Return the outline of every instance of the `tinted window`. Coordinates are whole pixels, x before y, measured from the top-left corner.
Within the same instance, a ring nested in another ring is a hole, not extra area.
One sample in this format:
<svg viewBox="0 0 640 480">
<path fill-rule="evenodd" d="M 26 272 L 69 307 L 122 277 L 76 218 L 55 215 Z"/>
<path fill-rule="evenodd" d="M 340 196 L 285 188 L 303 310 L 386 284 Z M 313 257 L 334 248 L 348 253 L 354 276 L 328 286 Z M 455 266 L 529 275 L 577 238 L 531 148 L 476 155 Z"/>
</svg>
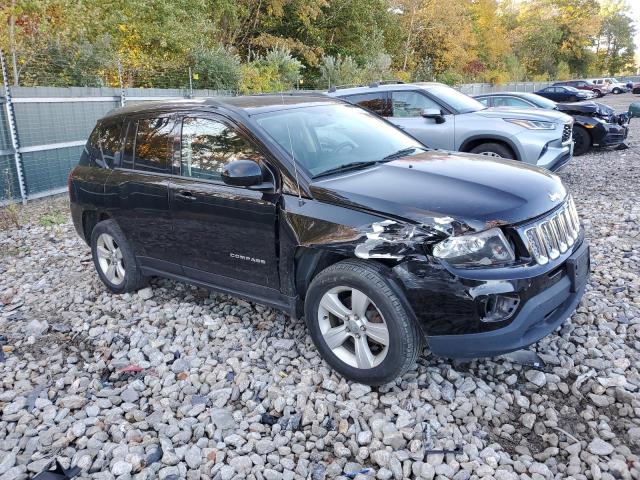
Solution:
<svg viewBox="0 0 640 480">
<path fill-rule="evenodd" d="M 131 169 L 133 168 L 133 153 L 134 149 L 137 130 L 137 120 L 132 120 L 128 122 L 128 125 L 124 145 L 123 153 L 121 163 L 121 167 Z"/>
<path fill-rule="evenodd" d="M 422 145 L 398 129 L 365 110 L 344 104 L 336 104 L 290 109 L 256 115 L 256 122 L 291 156 L 292 151 L 297 165 L 305 170 L 312 176 L 317 176 L 333 168 L 360 162 L 380 161 L 389 155 L 405 149 L 411 150 L 406 154 L 420 153 L 423 149 Z"/>
<path fill-rule="evenodd" d="M 140 118 L 137 123 L 137 131 L 135 144 L 134 167 L 137 170 L 141 170 L 160 173 L 165 173 L 169 171 L 172 149 L 171 133 L 174 125 L 173 119 L 169 117 Z"/>
<path fill-rule="evenodd" d="M 440 105 L 419 92 L 411 91 L 397 91 L 392 93 L 392 101 L 393 117 L 417 117 L 421 116 L 424 109 L 434 109 L 441 110 Z"/>
<path fill-rule="evenodd" d="M 356 104 L 373 112 L 379 115 L 387 117 L 391 115 L 390 103 L 388 99 L 388 95 L 384 92 L 380 92 L 376 93 L 371 93 L 348 96 L 344 98 L 351 103 Z"/>
<path fill-rule="evenodd" d="M 223 123 L 211 119 L 197 118 L 184 118 L 181 136 L 181 173 L 185 176 L 214 180 L 220 180 L 221 173 L 225 165 L 231 161 L 242 159 L 249 159 L 260 161 L 262 156 L 249 142 Z"/>
<path fill-rule="evenodd" d="M 485 109 L 486 107 L 471 97 L 445 85 L 439 85 L 435 86 L 429 87 L 428 92 L 433 97 L 461 113 L 469 113 Z"/>
<path fill-rule="evenodd" d="M 88 141 L 80 163 L 86 164 L 91 163 L 103 167 L 113 167 L 117 162 L 117 158 L 120 152 L 121 146 L 121 121 L 112 121 L 99 123 L 93 131 Z"/>
<path fill-rule="evenodd" d="M 493 106 L 497 107 L 501 106 L 516 107 L 531 108 L 532 106 L 531 104 L 521 99 L 514 97 L 494 97 L 494 101 Z"/>
<path fill-rule="evenodd" d="M 489 106 L 490 100 L 489 98 L 477 98 L 477 100 L 481 103 L 486 106 Z"/>
</svg>

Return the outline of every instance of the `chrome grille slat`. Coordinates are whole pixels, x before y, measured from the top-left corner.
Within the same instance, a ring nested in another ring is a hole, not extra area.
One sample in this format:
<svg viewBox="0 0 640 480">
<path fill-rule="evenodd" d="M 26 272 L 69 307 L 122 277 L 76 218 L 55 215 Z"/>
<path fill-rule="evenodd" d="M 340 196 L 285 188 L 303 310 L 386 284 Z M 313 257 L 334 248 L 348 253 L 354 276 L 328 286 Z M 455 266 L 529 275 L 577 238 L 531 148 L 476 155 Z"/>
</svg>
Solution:
<svg viewBox="0 0 640 480">
<path fill-rule="evenodd" d="M 580 230 L 580 225 L 578 216 L 573 199 L 569 197 L 563 206 L 552 214 L 544 218 L 532 225 L 527 226 L 521 233 L 527 245 L 529 251 L 538 264 L 545 264 L 557 258 L 562 254 L 568 251 L 578 239 Z"/>
</svg>

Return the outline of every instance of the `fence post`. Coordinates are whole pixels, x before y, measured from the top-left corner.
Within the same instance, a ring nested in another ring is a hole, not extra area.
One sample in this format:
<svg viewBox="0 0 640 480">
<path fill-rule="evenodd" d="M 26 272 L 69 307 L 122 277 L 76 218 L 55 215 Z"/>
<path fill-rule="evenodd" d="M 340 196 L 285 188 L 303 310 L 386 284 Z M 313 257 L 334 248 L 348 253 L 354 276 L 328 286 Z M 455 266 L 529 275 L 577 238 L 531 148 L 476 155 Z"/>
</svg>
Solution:
<svg viewBox="0 0 640 480">
<path fill-rule="evenodd" d="M 124 85 L 123 81 L 122 70 L 122 66 L 119 60 L 118 61 L 117 65 L 118 71 L 118 76 L 120 87 L 120 107 L 124 107 L 126 102 Z"/>
<path fill-rule="evenodd" d="M 22 160 L 19 150 L 19 141 L 16 123 L 9 82 L 7 66 L 4 52 L 0 49 L 0 69 L 2 70 L 3 84 L 5 96 L 5 109 L 13 152 L 21 199 L 23 204 L 27 204 L 27 198 L 24 180 Z"/>
</svg>

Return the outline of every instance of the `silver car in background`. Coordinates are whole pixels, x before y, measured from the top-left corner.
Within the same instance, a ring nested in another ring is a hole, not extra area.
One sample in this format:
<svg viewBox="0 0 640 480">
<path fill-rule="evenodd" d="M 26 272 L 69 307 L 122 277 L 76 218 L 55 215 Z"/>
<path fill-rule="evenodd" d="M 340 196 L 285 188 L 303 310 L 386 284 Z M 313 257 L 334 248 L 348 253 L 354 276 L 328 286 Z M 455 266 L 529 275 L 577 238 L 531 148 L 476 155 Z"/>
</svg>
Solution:
<svg viewBox="0 0 640 480">
<path fill-rule="evenodd" d="M 359 105 L 384 117 L 409 133 L 429 147 L 446 150 L 467 152 L 518 160 L 554 171 L 558 169 L 571 159 L 573 145 L 572 136 L 573 118 L 560 112 L 509 108 L 488 108 L 476 100 L 452 88 L 440 83 L 378 83 L 367 86 L 331 89 L 327 94 Z"/>
</svg>

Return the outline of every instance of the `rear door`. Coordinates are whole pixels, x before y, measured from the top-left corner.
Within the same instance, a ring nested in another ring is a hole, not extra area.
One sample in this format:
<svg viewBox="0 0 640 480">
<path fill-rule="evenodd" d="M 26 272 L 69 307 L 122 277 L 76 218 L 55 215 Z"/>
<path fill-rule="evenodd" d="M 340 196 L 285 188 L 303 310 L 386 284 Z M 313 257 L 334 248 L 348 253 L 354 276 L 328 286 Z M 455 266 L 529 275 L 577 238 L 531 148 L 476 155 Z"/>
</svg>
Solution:
<svg viewBox="0 0 640 480">
<path fill-rule="evenodd" d="M 266 175 L 275 178 L 267 165 L 265 157 L 255 143 L 225 118 L 210 114 L 199 114 L 194 116 L 186 115 L 180 119 L 181 127 L 179 158 L 180 175 L 173 178 L 170 185 L 170 199 L 175 233 L 180 242 L 180 261 L 186 275 L 200 281 L 230 287 L 229 279 L 238 280 L 232 284 L 238 288 L 247 289 L 241 282 L 279 289 L 279 279 L 276 249 L 277 203 L 278 196 L 275 191 L 263 191 L 227 185 L 221 180 L 221 173 L 226 164 L 234 160 L 251 159 L 261 164 Z"/>
<path fill-rule="evenodd" d="M 128 118 L 127 122 L 123 153 L 105 184 L 105 193 L 109 199 L 109 210 L 131 244 L 142 266 L 146 266 L 179 274 L 181 270 L 176 255 L 176 245 L 172 230 L 172 222 L 169 206 L 169 182 L 172 171 L 172 160 L 175 136 L 175 115 L 161 113 L 150 115 Z"/>
<path fill-rule="evenodd" d="M 441 105 L 421 91 L 405 90 L 391 91 L 391 116 L 389 120 L 402 128 L 429 147 L 438 149 L 453 150 L 455 138 L 455 116 L 449 112 Z M 421 113 L 426 109 L 436 109 L 442 112 L 444 121 L 440 123 L 433 118 L 424 118 Z"/>
</svg>

